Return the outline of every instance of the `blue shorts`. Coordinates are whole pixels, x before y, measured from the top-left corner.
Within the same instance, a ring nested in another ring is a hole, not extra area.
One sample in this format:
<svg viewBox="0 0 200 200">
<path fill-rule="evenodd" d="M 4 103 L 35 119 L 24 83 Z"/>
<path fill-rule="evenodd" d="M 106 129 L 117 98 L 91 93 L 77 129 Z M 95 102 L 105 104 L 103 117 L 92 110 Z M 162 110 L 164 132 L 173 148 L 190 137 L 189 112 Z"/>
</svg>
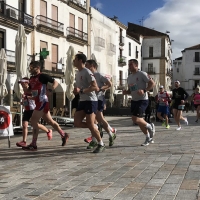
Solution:
<svg viewBox="0 0 200 200">
<path fill-rule="evenodd" d="M 149 101 L 150 100 L 141 100 L 137 101 L 131 101 L 131 111 L 132 115 L 138 117 L 142 118 L 144 113 L 145 113 L 146 108 L 148 107 Z"/>
<path fill-rule="evenodd" d="M 168 107 L 169 106 L 159 106 L 157 110 L 157 112 L 168 115 L 169 112 Z"/>
<path fill-rule="evenodd" d="M 76 110 L 76 111 L 80 111 L 83 110 L 86 114 L 90 114 L 95 113 L 96 115 L 98 105 L 98 101 L 80 101 Z"/>
<path fill-rule="evenodd" d="M 99 112 L 103 112 L 104 108 L 105 101 L 104 100 L 102 101 L 103 100 L 98 100 L 98 110 Z"/>
</svg>

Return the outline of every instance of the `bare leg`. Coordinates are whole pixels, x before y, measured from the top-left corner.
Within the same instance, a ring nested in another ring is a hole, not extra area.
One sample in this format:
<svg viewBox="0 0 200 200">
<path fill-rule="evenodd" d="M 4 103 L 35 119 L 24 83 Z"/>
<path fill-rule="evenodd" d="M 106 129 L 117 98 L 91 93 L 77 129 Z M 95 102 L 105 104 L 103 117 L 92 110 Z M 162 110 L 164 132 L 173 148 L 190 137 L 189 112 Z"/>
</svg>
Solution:
<svg viewBox="0 0 200 200">
<path fill-rule="evenodd" d="M 23 121 L 22 124 L 22 131 L 23 141 L 26 142 L 28 133 L 28 121 Z"/>
</svg>

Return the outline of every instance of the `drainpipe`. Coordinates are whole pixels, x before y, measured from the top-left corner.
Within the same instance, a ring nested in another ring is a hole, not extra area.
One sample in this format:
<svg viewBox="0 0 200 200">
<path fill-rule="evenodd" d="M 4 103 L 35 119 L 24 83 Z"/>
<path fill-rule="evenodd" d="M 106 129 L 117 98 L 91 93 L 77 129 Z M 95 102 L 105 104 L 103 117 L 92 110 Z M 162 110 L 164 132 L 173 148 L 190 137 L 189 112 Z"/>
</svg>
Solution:
<svg viewBox="0 0 200 200">
<path fill-rule="evenodd" d="M 91 13 L 90 4 L 90 0 L 86 0 L 86 7 L 87 21 L 87 26 L 88 40 L 87 54 L 87 58 L 90 58 L 91 56 Z"/>
<path fill-rule="evenodd" d="M 33 60 L 35 60 L 35 28 L 31 33 L 31 55 L 33 55 Z M 35 0 L 32 0 L 31 3 L 31 16 L 33 16 L 33 26 L 35 26 L 34 19 L 35 21 Z"/>
</svg>

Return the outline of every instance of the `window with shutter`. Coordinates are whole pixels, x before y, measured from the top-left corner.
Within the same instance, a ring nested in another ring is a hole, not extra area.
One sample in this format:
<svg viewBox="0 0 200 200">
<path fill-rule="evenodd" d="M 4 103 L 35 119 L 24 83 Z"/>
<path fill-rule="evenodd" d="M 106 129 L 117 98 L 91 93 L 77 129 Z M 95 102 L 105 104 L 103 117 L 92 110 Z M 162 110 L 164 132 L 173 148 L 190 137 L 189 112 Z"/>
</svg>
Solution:
<svg viewBox="0 0 200 200">
<path fill-rule="evenodd" d="M 70 34 L 75 35 L 75 29 L 74 31 L 75 25 L 75 15 L 71 13 L 70 12 L 69 21 L 69 26 L 70 26 L 69 30 Z"/>
<path fill-rule="evenodd" d="M 52 6 L 52 19 L 55 21 L 52 21 L 52 25 L 54 29 L 57 29 L 58 27 L 58 7 L 53 5 Z"/>
<path fill-rule="evenodd" d="M 52 49 L 51 53 L 52 61 L 52 71 L 57 71 L 58 56 L 58 45 L 52 44 Z"/>
<path fill-rule="evenodd" d="M 78 24 L 79 36 L 82 40 L 83 38 L 83 19 L 82 18 L 78 18 Z"/>
</svg>

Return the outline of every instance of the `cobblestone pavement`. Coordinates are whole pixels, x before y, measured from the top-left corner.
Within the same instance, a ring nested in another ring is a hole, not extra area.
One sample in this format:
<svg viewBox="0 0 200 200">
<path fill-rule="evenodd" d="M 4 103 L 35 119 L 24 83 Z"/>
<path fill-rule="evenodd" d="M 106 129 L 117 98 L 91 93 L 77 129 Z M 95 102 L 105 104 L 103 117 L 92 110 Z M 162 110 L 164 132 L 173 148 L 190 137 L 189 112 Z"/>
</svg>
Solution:
<svg viewBox="0 0 200 200">
<path fill-rule="evenodd" d="M 94 199 L 133 200 L 191 200 L 200 199 L 199 189 L 200 167 L 200 135 L 199 124 L 195 122 L 195 113 L 183 114 L 188 116 L 189 126 L 183 126 L 182 131 L 175 131 L 176 126 L 173 122 L 169 130 L 162 127 L 160 123 L 156 123 L 156 128 L 155 143 L 145 147 L 139 146 L 144 142 L 145 138 L 139 130 L 138 126 L 133 126 L 130 117 L 106 117 L 112 126 L 118 128 L 117 137 L 113 147 L 108 147 L 108 137 L 105 133 L 103 138 L 107 148 L 103 153 L 95 154 L 86 149 L 87 144 L 82 140 L 90 135 L 87 129 L 80 129 L 68 127 L 64 127 L 70 134 L 70 139 L 66 147 L 61 147 L 61 140 L 59 134 L 53 131 L 53 139 L 48 141 L 45 133 L 39 133 L 38 146 L 38 152 L 27 152 L 15 146 L 16 142 L 21 140 L 21 134 L 16 134 L 11 139 L 11 148 L 8 149 L 7 138 L 0 138 L 0 200 L 7 200 L 11 199 L 24 200 L 62 200 L 66 199 L 85 200 Z M 31 134 L 27 139 L 31 142 Z"/>
</svg>

